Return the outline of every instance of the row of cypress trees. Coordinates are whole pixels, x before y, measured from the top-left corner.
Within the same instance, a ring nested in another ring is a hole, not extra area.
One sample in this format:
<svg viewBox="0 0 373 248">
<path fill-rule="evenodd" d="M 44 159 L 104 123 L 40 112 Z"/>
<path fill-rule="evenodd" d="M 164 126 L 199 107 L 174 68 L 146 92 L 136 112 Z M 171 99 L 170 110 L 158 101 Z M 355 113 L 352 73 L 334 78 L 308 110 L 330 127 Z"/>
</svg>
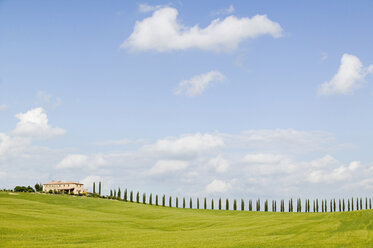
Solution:
<svg viewBox="0 0 373 248">
<path fill-rule="evenodd" d="M 307 198 L 304 202 L 304 212 L 337 212 L 350 211 L 366 209 L 372 209 L 372 199 L 366 197 L 365 199 L 361 198 L 341 199 L 330 199 L 329 202 L 325 199 L 321 199 L 321 203 L 318 199 L 313 199 L 311 208 L 311 200 Z M 145 204 L 166 206 L 179 208 L 179 197 L 175 197 L 175 202 L 172 201 L 172 196 L 169 196 L 168 203 L 166 205 L 166 196 L 162 195 L 161 201 L 159 201 L 159 196 L 155 194 L 155 200 L 153 203 L 153 195 L 150 194 L 147 201 L 146 193 L 143 193 L 141 203 Z M 108 198 L 140 203 L 140 193 L 136 191 L 136 199 L 134 195 L 133 191 L 128 192 L 125 188 L 122 199 L 121 189 L 119 187 L 118 190 L 110 190 L 110 195 Z M 261 199 L 256 199 L 256 208 L 253 210 L 253 201 L 250 199 L 248 203 L 248 211 L 261 211 Z M 236 198 L 234 199 L 232 209 L 244 211 L 245 209 L 245 201 L 241 198 L 241 204 L 239 209 Z M 298 198 L 295 205 L 296 209 L 296 212 L 302 212 L 302 200 Z M 292 197 L 288 202 L 287 212 L 294 212 L 294 205 Z M 271 212 L 277 212 L 277 200 L 271 200 Z M 279 212 L 285 212 L 285 200 L 281 199 L 280 202 Z M 269 200 L 264 200 L 264 211 L 269 212 Z M 218 199 L 217 209 L 221 210 L 223 209 L 222 202 L 222 198 Z M 225 210 L 230 210 L 230 205 L 229 200 L 227 197 L 225 204 Z M 186 208 L 187 204 L 186 203 L 187 199 L 183 196 L 182 201 L 182 208 Z M 203 209 L 208 209 L 206 196 L 203 200 Z M 200 199 L 196 197 L 196 208 L 200 210 Z M 193 208 L 193 199 L 189 197 L 189 208 Z M 215 209 L 214 199 L 211 199 L 210 209 Z M 99 194 L 101 194 L 101 181 L 99 184 Z M 96 193 L 94 189 L 92 193 Z"/>
</svg>

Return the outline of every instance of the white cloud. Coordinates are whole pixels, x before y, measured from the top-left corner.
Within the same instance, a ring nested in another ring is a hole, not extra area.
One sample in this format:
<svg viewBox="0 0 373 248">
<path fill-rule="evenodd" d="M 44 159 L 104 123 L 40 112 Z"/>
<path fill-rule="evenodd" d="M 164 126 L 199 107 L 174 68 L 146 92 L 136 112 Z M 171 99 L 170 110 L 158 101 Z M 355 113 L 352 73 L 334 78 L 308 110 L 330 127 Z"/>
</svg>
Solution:
<svg viewBox="0 0 373 248">
<path fill-rule="evenodd" d="M 127 40 L 125 40 L 121 46 L 123 48 L 130 48 L 136 50 L 155 50 L 160 52 L 170 50 L 183 50 L 193 48 L 216 51 L 225 50 L 232 50 L 238 47 L 238 43 L 250 38 L 252 39 L 262 35 L 270 35 L 276 38 L 282 36 L 282 28 L 279 24 L 268 19 L 266 15 L 257 15 L 251 18 L 238 18 L 234 16 L 227 16 L 224 20 L 216 19 L 211 22 L 206 28 L 201 28 L 197 25 L 190 27 L 184 26 L 177 21 L 178 12 L 175 8 L 165 7 L 155 11 L 152 16 L 136 22 L 133 32 Z"/>
<path fill-rule="evenodd" d="M 6 111 L 8 109 L 8 105 L 4 104 L 0 104 L 0 113 L 2 111 Z"/>
<path fill-rule="evenodd" d="M 206 186 L 206 192 L 211 193 L 223 193 L 227 191 L 231 188 L 231 184 L 221 180 L 214 179 L 211 183 Z"/>
<path fill-rule="evenodd" d="M 56 127 L 56 128 L 51 127 L 48 122 L 48 118 L 43 108 L 35 108 L 30 110 L 25 113 L 20 113 L 14 116 L 19 120 L 16 127 L 13 131 L 14 134 L 24 136 L 29 136 L 43 138 L 51 138 L 57 136 L 63 135 L 67 132 L 64 129 Z"/>
<path fill-rule="evenodd" d="M 3 133 L 0 133 L 0 161 L 4 160 L 8 157 L 13 156 L 17 156 L 21 152 L 30 144 L 31 140 L 27 138 L 19 137 L 13 137 Z"/>
<path fill-rule="evenodd" d="M 183 135 L 179 137 L 170 137 L 158 140 L 155 144 L 151 145 L 144 146 L 144 149 L 148 151 L 172 155 L 193 155 L 213 150 L 220 148 L 224 146 L 224 142 L 221 138 L 214 135 L 208 134 L 203 134 L 198 133 L 194 134 Z"/>
<path fill-rule="evenodd" d="M 60 106 L 62 102 L 61 98 L 57 97 L 57 98 L 52 95 L 42 91 L 38 91 L 37 94 L 37 100 L 36 105 L 41 106 L 45 106 L 56 107 Z"/>
<path fill-rule="evenodd" d="M 158 160 L 155 165 L 149 170 L 149 174 L 152 175 L 157 175 L 169 173 L 183 170 L 187 168 L 189 164 L 187 161 L 175 160 Z"/>
<path fill-rule="evenodd" d="M 359 58 L 353 55 L 347 54 L 343 54 L 341 59 L 341 63 L 337 73 L 330 81 L 322 84 L 319 89 L 319 94 L 323 95 L 342 94 L 349 94 L 353 93 L 356 89 L 360 88 L 362 83 L 363 83 L 365 78 L 368 74 L 373 72 L 373 64 L 368 67 L 364 67 L 362 63 Z"/>
<path fill-rule="evenodd" d="M 313 183 L 333 183 L 337 181 L 340 181 L 345 180 L 352 177 L 352 173 L 357 170 L 360 166 L 360 162 L 358 161 L 352 161 L 348 166 L 344 166 L 342 165 L 336 168 L 331 171 L 323 170 L 315 170 L 310 173 L 307 180 Z"/>
<path fill-rule="evenodd" d="M 225 76 L 223 74 L 218 71 L 211 71 L 206 73 L 198 75 L 197 75 L 188 80 L 185 80 L 180 83 L 178 88 L 176 89 L 174 93 L 178 95 L 184 95 L 190 97 L 201 95 L 208 86 L 211 85 L 216 82 L 220 82 L 224 80 L 225 80 Z"/>
<path fill-rule="evenodd" d="M 218 156 L 209 160 L 208 165 L 214 168 L 219 173 L 223 173 L 227 172 L 228 169 L 230 165 L 229 161 L 225 159 L 219 154 Z"/>
<path fill-rule="evenodd" d="M 90 156 L 79 154 L 69 154 L 61 161 L 57 164 L 56 168 L 59 169 L 83 168 L 95 169 L 95 168 L 109 164 L 102 154 L 98 154 Z"/>
<path fill-rule="evenodd" d="M 84 184 L 84 189 L 91 189 L 93 186 L 93 182 L 97 183 L 96 184 L 96 192 L 98 192 L 98 183 L 101 181 L 103 181 L 103 178 L 99 176 L 94 175 L 90 175 L 84 178 L 85 179 L 79 180 L 81 181 L 79 182 Z"/>
<path fill-rule="evenodd" d="M 234 6 L 232 4 L 227 8 L 223 9 L 213 12 L 212 15 L 227 15 L 232 14 L 235 10 Z"/>
<path fill-rule="evenodd" d="M 139 3 L 138 9 L 140 12 L 145 13 L 152 12 L 159 9 L 166 7 L 168 6 L 164 5 L 151 5 L 144 3 L 140 4 Z"/>
<path fill-rule="evenodd" d="M 260 154 L 247 154 L 243 159 L 244 162 L 251 163 L 278 163 L 285 159 L 287 159 L 283 156 L 284 155 L 259 153 Z"/>
</svg>

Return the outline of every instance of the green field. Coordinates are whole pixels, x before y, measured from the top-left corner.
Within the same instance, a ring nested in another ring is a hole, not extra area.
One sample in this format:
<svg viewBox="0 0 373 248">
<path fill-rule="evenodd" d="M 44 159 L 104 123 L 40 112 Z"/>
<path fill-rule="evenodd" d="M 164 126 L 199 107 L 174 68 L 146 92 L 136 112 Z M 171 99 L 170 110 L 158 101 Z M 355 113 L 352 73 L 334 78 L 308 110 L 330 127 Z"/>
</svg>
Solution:
<svg viewBox="0 0 373 248">
<path fill-rule="evenodd" d="M 65 195 L 52 195 L 21 193 L 17 195 L 0 192 L 0 247 L 316 247 L 373 247 L 373 210 L 366 210 L 350 212 L 320 213 L 282 213 L 212 210 L 202 210 L 180 209 L 166 207 L 145 205 L 105 199 L 69 196 Z"/>
</svg>

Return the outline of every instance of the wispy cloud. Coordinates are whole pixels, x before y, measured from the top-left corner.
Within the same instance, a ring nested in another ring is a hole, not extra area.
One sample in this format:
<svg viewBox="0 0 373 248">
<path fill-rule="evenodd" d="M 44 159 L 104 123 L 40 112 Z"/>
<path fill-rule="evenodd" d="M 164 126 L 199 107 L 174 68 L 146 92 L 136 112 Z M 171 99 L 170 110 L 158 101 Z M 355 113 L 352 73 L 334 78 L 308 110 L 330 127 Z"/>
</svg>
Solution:
<svg viewBox="0 0 373 248">
<path fill-rule="evenodd" d="M 213 83 L 220 82 L 225 80 L 225 76 L 221 73 L 218 71 L 212 71 L 194 76 L 190 79 L 182 81 L 174 92 L 175 94 L 180 95 L 184 95 L 190 97 L 194 97 L 200 95 L 205 91 L 207 87 L 211 86 Z"/>
</svg>

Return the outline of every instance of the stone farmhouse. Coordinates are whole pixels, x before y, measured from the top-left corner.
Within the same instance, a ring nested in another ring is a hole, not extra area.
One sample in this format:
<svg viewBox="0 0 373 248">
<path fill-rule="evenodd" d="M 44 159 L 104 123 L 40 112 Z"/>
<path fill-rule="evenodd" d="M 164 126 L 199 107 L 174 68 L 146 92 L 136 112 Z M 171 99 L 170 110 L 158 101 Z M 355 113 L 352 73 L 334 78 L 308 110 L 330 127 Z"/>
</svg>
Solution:
<svg viewBox="0 0 373 248">
<path fill-rule="evenodd" d="M 53 181 L 48 183 L 43 184 L 43 192 L 49 192 L 50 190 L 63 193 L 69 193 L 73 192 L 75 194 L 83 193 L 83 187 L 84 185 L 80 183 L 72 182 L 57 181 Z"/>
</svg>

